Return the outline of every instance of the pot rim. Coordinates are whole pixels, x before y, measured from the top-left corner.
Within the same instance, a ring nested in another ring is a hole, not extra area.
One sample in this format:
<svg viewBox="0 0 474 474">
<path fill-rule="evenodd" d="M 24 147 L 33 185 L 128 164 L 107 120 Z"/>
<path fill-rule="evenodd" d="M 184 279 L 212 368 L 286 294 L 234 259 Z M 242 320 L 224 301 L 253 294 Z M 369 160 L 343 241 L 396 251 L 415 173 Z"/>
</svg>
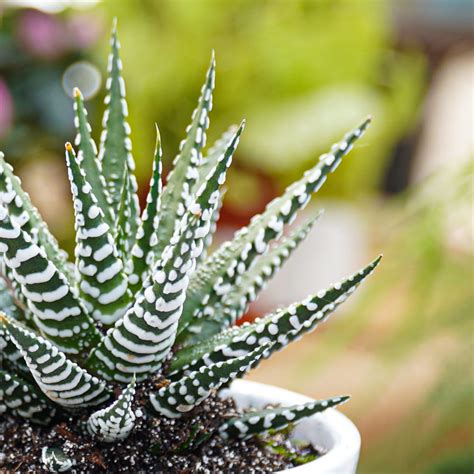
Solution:
<svg viewBox="0 0 474 474">
<path fill-rule="evenodd" d="M 321 472 L 321 473 L 342 472 L 339 467 L 347 464 L 340 461 L 353 460 L 346 465 L 354 464 L 354 471 L 359 457 L 361 442 L 360 433 L 352 421 L 346 416 L 333 408 L 329 408 L 323 412 L 314 415 L 300 422 L 293 432 L 300 438 L 306 438 L 305 433 L 317 431 L 325 431 L 319 435 L 326 439 L 315 441 L 309 440 L 315 448 L 322 448 L 326 450 L 325 454 L 313 461 L 287 470 L 293 472 L 298 469 L 300 473 Z M 291 405 L 309 402 L 315 400 L 301 394 L 267 384 L 245 380 L 235 380 L 230 387 L 230 396 L 236 395 L 246 399 L 244 405 L 260 404 L 262 406 L 272 402 L 284 405 Z M 241 400 L 237 400 L 237 405 L 242 404 Z"/>
</svg>

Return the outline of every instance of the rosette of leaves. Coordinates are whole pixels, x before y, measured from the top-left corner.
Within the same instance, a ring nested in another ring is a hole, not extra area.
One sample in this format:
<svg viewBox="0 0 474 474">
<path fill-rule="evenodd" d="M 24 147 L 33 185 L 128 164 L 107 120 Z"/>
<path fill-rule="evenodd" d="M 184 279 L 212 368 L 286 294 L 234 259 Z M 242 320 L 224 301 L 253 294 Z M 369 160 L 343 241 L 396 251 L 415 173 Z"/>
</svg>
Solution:
<svg viewBox="0 0 474 474">
<path fill-rule="evenodd" d="M 118 39 L 114 27 L 108 66 L 106 105 L 99 148 L 95 144 L 80 91 L 75 89 L 74 106 L 77 133 L 74 146 L 66 143 L 66 158 L 75 214 L 76 243 L 74 264 L 69 262 L 8 163 L 0 156 L 0 245 L 2 280 L 0 291 L 0 413 L 7 412 L 47 426 L 60 413 L 88 415 L 87 432 L 98 441 L 112 443 L 125 439 L 133 430 L 136 419 L 133 396 L 140 385 L 159 374 L 165 382 L 147 393 L 148 407 L 144 417 L 191 417 L 194 409 L 215 392 L 306 333 L 312 331 L 336 309 L 378 265 L 379 258 L 346 279 L 297 303 L 239 327 L 235 325 L 250 303 L 310 231 L 317 218 L 313 218 L 285 237 L 284 231 L 337 166 L 369 125 L 369 119 L 343 137 L 307 172 L 226 243 L 208 255 L 222 199 L 225 178 L 245 125 L 231 128 L 205 153 L 215 75 L 215 62 L 213 56 L 196 107 L 166 183 L 162 186 L 162 152 L 158 133 L 149 192 L 144 210 L 139 208 Z M 215 433 L 225 439 L 276 430 L 344 401 L 348 397 L 336 397 L 299 406 L 270 408 L 229 418 Z M 64 472 L 76 463 L 57 446 L 44 447 L 41 456 L 45 469 Z"/>
</svg>

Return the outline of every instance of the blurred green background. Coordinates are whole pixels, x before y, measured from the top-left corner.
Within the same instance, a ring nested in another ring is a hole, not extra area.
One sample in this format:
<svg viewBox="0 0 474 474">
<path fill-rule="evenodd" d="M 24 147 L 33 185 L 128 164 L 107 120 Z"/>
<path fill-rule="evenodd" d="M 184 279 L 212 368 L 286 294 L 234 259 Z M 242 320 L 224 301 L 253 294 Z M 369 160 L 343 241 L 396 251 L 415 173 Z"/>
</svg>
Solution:
<svg viewBox="0 0 474 474">
<path fill-rule="evenodd" d="M 344 407 L 363 434 L 360 473 L 469 473 L 474 471 L 473 437 L 473 216 L 472 212 L 474 103 L 473 4 L 469 0 L 395 2 L 379 0 L 237 0 L 41 1 L 5 0 L 0 6 L 0 145 L 63 246 L 71 253 L 74 241 L 72 208 L 62 153 L 64 141 L 74 139 L 70 91 L 78 84 L 85 94 L 95 137 L 99 138 L 109 32 L 114 15 L 118 18 L 137 173 L 143 199 L 146 194 L 154 147 L 154 122 L 160 126 L 166 163 L 169 167 L 188 123 L 213 49 L 217 59 L 216 89 L 208 141 L 210 145 L 230 125 L 246 117 L 247 127 L 232 169 L 219 231 L 220 240 L 226 239 L 318 158 L 332 143 L 371 113 L 375 119 L 370 131 L 323 188 L 311 209 L 327 207 L 327 214 L 295 257 L 251 309 L 248 318 L 299 298 L 348 273 L 381 251 L 385 254 L 383 265 L 358 297 L 320 329 L 263 365 L 251 377 L 318 397 L 350 392 L 354 399 Z"/>
</svg>

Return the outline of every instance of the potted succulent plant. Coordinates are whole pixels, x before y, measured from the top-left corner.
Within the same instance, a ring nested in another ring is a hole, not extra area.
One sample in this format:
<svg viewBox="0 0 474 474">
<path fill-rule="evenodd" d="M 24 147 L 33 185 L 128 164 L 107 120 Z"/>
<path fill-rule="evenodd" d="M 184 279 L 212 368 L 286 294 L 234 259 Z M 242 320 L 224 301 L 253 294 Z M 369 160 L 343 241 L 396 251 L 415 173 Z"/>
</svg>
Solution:
<svg viewBox="0 0 474 474">
<path fill-rule="evenodd" d="M 75 89 L 74 100 L 77 156 L 71 144 L 66 144 L 66 158 L 75 214 L 76 243 L 74 264 L 69 262 L 9 166 L 0 156 L 0 248 L 2 273 L 0 327 L 0 468 L 8 471 L 141 472 L 269 472 L 294 468 L 309 472 L 354 472 L 360 443 L 357 431 L 348 419 L 331 408 L 349 399 L 345 395 L 319 401 L 242 380 L 232 384 L 264 359 L 314 329 L 332 313 L 378 265 L 379 258 L 346 279 L 298 303 L 237 327 L 236 323 L 267 282 L 309 232 L 317 216 L 282 238 L 284 229 L 317 191 L 368 126 L 368 119 L 322 156 L 317 164 L 220 248 L 207 255 L 219 213 L 226 174 L 245 124 L 230 129 L 203 156 L 214 88 L 215 62 L 212 58 L 199 101 L 165 187 L 161 187 L 162 157 L 159 132 L 146 208 L 141 212 L 139 208 L 117 34 L 114 27 L 109 58 L 105 117 L 99 150 L 94 143 L 80 91 Z"/>
</svg>

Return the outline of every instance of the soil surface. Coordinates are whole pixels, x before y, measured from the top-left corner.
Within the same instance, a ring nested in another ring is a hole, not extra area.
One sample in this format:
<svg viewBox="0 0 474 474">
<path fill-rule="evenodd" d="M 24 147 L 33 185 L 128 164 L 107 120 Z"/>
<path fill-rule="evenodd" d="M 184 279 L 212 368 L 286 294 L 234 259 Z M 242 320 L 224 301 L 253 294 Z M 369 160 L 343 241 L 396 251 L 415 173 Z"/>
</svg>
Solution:
<svg viewBox="0 0 474 474">
<path fill-rule="evenodd" d="M 152 386 L 161 382 L 151 380 L 137 387 L 135 411 L 137 415 L 134 429 L 126 440 L 116 443 L 101 443 L 88 434 L 86 428 L 87 414 L 58 418 L 51 426 L 43 427 L 12 416 L 3 415 L 0 419 L 0 473 L 19 472 L 46 472 L 41 461 L 42 447 L 60 447 L 75 463 L 72 472 L 81 473 L 123 472 L 132 473 L 209 473 L 224 472 L 267 473 L 290 468 L 318 455 L 312 447 L 295 446 L 288 441 L 286 434 L 251 438 L 247 440 L 223 440 L 215 433 L 224 420 L 238 414 L 232 399 L 221 399 L 214 394 L 188 415 L 178 419 L 148 416 L 145 408 L 147 396 Z"/>
</svg>

